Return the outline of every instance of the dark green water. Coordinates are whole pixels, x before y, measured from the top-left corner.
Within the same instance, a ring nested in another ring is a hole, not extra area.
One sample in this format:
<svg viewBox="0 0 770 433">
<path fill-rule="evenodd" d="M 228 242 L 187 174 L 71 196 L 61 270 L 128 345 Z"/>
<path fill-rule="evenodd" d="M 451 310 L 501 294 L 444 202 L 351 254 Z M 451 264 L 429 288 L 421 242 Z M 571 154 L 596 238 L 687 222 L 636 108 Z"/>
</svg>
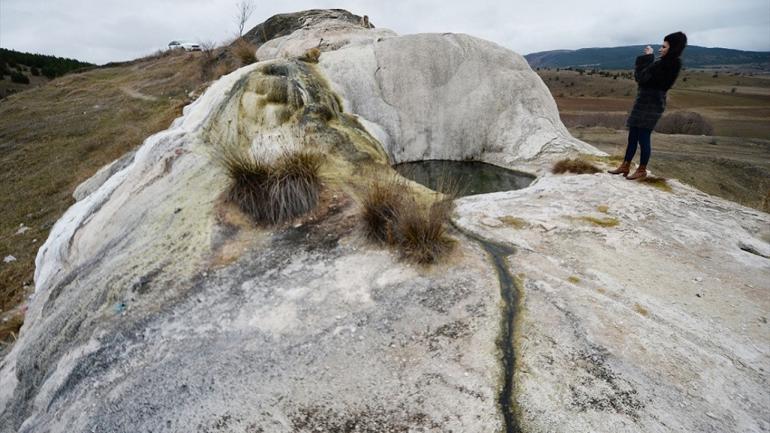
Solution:
<svg viewBox="0 0 770 433">
<path fill-rule="evenodd" d="M 426 160 L 399 164 L 394 167 L 401 175 L 434 190 L 445 193 L 451 193 L 453 188 L 457 188 L 460 196 L 464 196 L 520 189 L 529 185 L 535 177 L 528 174 L 514 171 L 477 161 L 462 161 Z"/>
</svg>

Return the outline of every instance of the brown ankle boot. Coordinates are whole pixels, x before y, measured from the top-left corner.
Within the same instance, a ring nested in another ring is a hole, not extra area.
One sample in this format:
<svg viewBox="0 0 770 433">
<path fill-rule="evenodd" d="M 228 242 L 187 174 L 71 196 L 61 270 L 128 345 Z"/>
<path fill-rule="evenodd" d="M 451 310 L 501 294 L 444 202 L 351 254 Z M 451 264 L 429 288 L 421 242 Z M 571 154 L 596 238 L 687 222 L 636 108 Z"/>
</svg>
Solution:
<svg viewBox="0 0 770 433">
<path fill-rule="evenodd" d="M 613 170 L 608 170 L 607 172 L 611 174 L 622 174 L 625 176 L 627 176 L 630 170 L 630 161 L 623 161 L 619 167 Z"/>
<path fill-rule="evenodd" d="M 633 174 L 630 175 L 626 177 L 629 180 L 640 180 L 646 178 L 647 174 L 646 167 L 646 165 L 639 165 Z"/>
</svg>

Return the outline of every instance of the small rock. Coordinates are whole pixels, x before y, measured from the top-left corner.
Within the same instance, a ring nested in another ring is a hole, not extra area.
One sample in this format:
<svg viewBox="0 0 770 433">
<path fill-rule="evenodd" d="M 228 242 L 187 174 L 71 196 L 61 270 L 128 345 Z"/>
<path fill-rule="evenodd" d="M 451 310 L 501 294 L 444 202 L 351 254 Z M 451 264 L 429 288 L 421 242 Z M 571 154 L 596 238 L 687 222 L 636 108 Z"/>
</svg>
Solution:
<svg viewBox="0 0 770 433">
<path fill-rule="evenodd" d="M 14 256 L 10 255 L 8 255 L 3 259 L 4 263 L 9 263 L 17 260 Z"/>
<path fill-rule="evenodd" d="M 20 224 L 20 227 L 15 234 L 18 235 L 24 234 L 25 232 L 29 230 L 29 227 L 25 226 L 22 224 Z"/>
<path fill-rule="evenodd" d="M 696 297 L 702 298 L 701 297 L 703 296 L 699 293 L 696 293 Z"/>
<path fill-rule="evenodd" d="M 716 420 L 720 419 L 717 416 L 710 412 L 706 412 L 706 415 L 711 418 Z"/>
<path fill-rule="evenodd" d="M 703 278 L 701 277 L 695 277 L 694 280 L 696 282 L 702 282 Z"/>
</svg>

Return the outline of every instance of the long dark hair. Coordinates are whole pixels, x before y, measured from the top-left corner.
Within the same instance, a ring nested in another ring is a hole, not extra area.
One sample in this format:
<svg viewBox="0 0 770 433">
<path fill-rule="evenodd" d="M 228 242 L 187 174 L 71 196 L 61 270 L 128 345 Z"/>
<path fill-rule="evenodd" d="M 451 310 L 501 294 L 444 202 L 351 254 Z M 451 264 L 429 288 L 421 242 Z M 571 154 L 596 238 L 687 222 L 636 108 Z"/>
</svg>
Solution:
<svg viewBox="0 0 770 433">
<path fill-rule="evenodd" d="M 679 31 L 665 36 L 664 41 L 667 41 L 669 44 L 669 49 L 667 53 L 664 57 L 664 59 L 672 60 L 681 58 L 682 53 L 687 45 L 687 37 L 683 32 Z"/>
</svg>

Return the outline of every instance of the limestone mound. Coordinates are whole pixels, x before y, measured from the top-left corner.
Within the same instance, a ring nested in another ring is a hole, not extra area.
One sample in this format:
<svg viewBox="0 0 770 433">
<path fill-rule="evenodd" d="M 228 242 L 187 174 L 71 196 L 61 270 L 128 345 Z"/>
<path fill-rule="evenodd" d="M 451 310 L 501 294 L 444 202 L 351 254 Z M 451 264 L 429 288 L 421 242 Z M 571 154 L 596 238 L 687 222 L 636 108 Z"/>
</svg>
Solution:
<svg viewBox="0 0 770 433">
<path fill-rule="evenodd" d="M 455 218 L 459 226 L 481 237 L 515 245 L 518 251 L 510 257 L 510 269 L 521 281 L 522 298 L 516 328 L 516 397 L 520 422 L 531 432 L 566 431 L 661 432 L 700 431 L 765 431 L 770 425 L 769 388 L 770 341 L 766 321 L 770 305 L 770 215 L 702 193 L 671 179 L 672 192 L 605 174 L 544 177 L 522 190 L 460 199 Z"/>
<path fill-rule="evenodd" d="M 455 216 L 459 246 L 447 262 L 431 268 L 414 267 L 364 240 L 357 225 L 356 193 L 370 178 L 392 174 L 389 163 L 428 158 L 477 159 L 545 174 L 552 160 L 580 153 L 601 154 L 568 134 L 544 85 L 516 53 L 463 34 L 397 36 L 386 30 L 363 29 L 351 19 L 334 20 L 324 13 L 305 21 L 302 14 L 260 47 L 262 62 L 242 68 L 214 83 L 168 130 L 149 138 L 124 168 L 106 169 L 83 188 L 84 196 L 58 221 L 37 257 L 36 292 L 18 343 L 0 363 L 0 432 L 173 431 L 501 431 L 508 408 L 499 407 L 505 374 L 497 341 L 502 327 L 499 280 L 486 253 L 471 236 L 517 247 L 508 266 L 518 277 L 521 297 L 515 332 L 516 366 L 513 407 L 523 431 L 760 431 L 768 429 L 767 339 L 768 215 L 700 194 L 674 181 L 672 193 L 606 175 L 545 176 L 524 190 L 462 199 Z M 312 214 L 281 227 L 256 227 L 220 198 L 227 180 L 211 159 L 212 150 L 226 141 L 268 158 L 287 149 L 312 149 L 325 154 L 323 204 Z M 317 66 L 295 59 L 308 48 L 318 46 L 322 34 L 327 44 Z M 659 284 L 645 284 L 651 274 Z"/>
</svg>

